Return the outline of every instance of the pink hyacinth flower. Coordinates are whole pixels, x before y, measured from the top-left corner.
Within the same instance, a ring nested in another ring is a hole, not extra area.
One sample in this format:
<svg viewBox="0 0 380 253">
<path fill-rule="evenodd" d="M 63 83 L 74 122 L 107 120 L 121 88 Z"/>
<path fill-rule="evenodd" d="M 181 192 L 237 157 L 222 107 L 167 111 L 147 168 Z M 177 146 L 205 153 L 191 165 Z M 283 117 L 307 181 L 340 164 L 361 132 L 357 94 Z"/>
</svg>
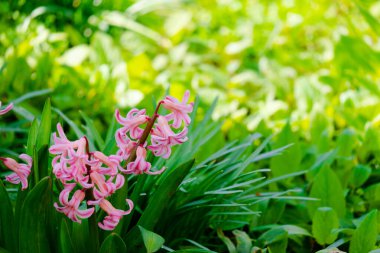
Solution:
<svg viewBox="0 0 380 253">
<path fill-rule="evenodd" d="M 188 114 L 192 112 L 193 108 L 193 103 L 191 103 L 187 104 L 188 100 L 189 100 L 190 92 L 187 90 L 184 95 L 182 102 L 180 102 L 175 98 L 170 96 L 166 96 L 164 100 L 162 102 L 162 106 L 167 109 L 173 112 L 165 116 L 166 117 L 168 121 L 173 119 L 173 123 L 172 126 L 177 129 L 181 126 L 182 122 L 183 121 L 187 127 L 191 122 L 191 118 Z"/>
<path fill-rule="evenodd" d="M 83 137 L 77 141 L 73 142 L 69 142 L 67 145 L 67 150 L 64 150 L 63 145 L 61 145 L 63 154 L 58 156 L 54 158 L 52 162 L 53 168 L 53 173 L 63 182 L 74 180 L 79 183 L 85 188 L 89 188 L 93 186 L 92 184 L 88 183 L 89 177 L 87 174 L 87 165 L 91 162 L 88 160 L 88 156 L 86 152 L 87 145 L 87 141 L 86 137 Z M 65 134 L 60 134 L 61 137 Z"/>
<path fill-rule="evenodd" d="M 62 206 L 60 206 L 56 203 L 54 203 L 54 208 L 55 206 L 56 210 L 64 214 L 73 221 L 76 222 L 81 223 L 81 219 L 84 219 L 90 217 L 93 213 L 95 209 L 94 207 L 88 208 L 89 209 L 80 210 L 79 207 L 81 203 L 84 199 L 85 198 L 85 194 L 83 190 L 77 190 L 74 194 L 70 201 L 69 200 L 68 201 L 70 192 L 72 191 L 75 186 L 75 184 L 70 184 L 66 185 L 64 190 L 60 193 L 59 200 Z"/>
<path fill-rule="evenodd" d="M 1 161 L 3 161 L 4 165 L 8 168 L 14 172 L 8 176 L 6 176 L 6 180 L 11 183 L 15 184 L 19 184 L 21 182 L 22 186 L 22 190 L 25 190 L 28 186 L 28 181 L 27 179 L 31 171 L 32 163 L 32 159 L 29 155 L 25 154 L 22 154 L 18 157 L 26 162 L 26 164 L 21 164 L 16 162 L 14 159 L 10 158 L 0 158 Z"/>
<path fill-rule="evenodd" d="M 103 152 L 96 151 L 93 153 L 93 157 L 98 160 L 102 163 L 108 167 L 108 170 L 103 170 L 105 174 L 106 173 L 112 175 L 116 175 L 119 171 L 120 167 L 121 169 L 120 163 L 122 160 L 123 159 L 119 156 L 113 155 L 107 156 L 102 153 Z"/>
<path fill-rule="evenodd" d="M 1 110 L 0 108 L 0 115 L 3 115 L 10 111 L 13 107 L 13 103 L 10 104 L 3 109 Z M 1 104 L 2 104 L 0 101 L 0 107 L 1 109 Z"/>
<path fill-rule="evenodd" d="M 187 135 L 186 137 L 188 131 L 186 127 L 178 134 L 174 133 L 170 127 L 165 117 L 159 116 L 157 121 L 156 126 L 152 131 L 151 138 L 152 145 L 147 147 L 157 156 L 161 156 L 166 159 L 171 155 L 171 146 L 178 145 L 176 144 L 181 144 L 188 140 Z"/>
<path fill-rule="evenodd" d="M 93 205 L 99 204 L 99 206 L 109 215 L 104 218 L 103 222 L 98 222 L 98 226 L 104 230 L 113 230 L 118 224 L 122 216 L 130 214 L 134 206 L 133 202 L 127 198 L 126 200 L 127 204 L 128 202 L 129 210 L 125 211 L 117 209 L 114 207 L 112 205 L 109 201 L 105 199 L 101 199 L 100 201 L 88 201 L 88 204 Z"/>
<path fill-rule="evenodd" d="M 124 132 L 123 134 L 123 130 L 122 128 L 118 130 L 117 131 L 115 135 L 116 142 L 119 149 L 117 153 L 117 155 L 121 157 L 123 160 L 127 160 L 129 157 L 134 147 L 136 146 L 137 142 L 133 141 L 132 142 Z"/>
<path fill-rule="evenodd" d="M 146 157 L 147 153 L 146 154 L 146 149 L 140 146 L 138 146 L 136 152 L 136 157 L 135 161 L 131 162 L 127 165 L 127 169 L 125 172 L 129 174 L 141 174 L 145 173 L 150 175 L 154 175 L 161 174 L 165 169 L 165 167 L 158 171 L 153 171 L 155 172 L 150 171 L 151 167 L 150 163 L 146 161 Z"/>
<path fill-rule="evenodd" d="M 124 126 L 122 129 L 124 135 L 128 132 L 130 133 L 131 138 L 135 139 L 139 139 L 144 131 L 139 126 L 149 121 L 151 119 L 146 115 L 146 111 L 145 109 L 141 110 L 135 108 L 131 110 L 130 110 L 126 117 L 125 118 L 121 117 L 120 113 L 118 109 L 115 112 L 115 116 L 118 122 Z"/>
<path fill-rule="evenodd" d="M 73 151 L 73 149 L 78 147 L 79 144 L 80 146 L 80 141 L 75 141 L 73 142 L 69 141 L 64 132 L 62 127 L 59 122 L 57 125 L 58 137 L 56 133 L 53 134 L 53 139 L 55 144 L 53 145 L 49 148 L 49 152 L 52 154 L 58 155 L 62 155 L 66 156 L 70 154 L 69 153 Z"/>
<path fill-rule="evenodd" d="M 121 188 L 124 184 L 125 180 L 123 176 L 120 174 L 117 175 L 116 178 L 112 176 L 106 182 L 105 176 L 94 171 L 93 173 L 92 171 L 90 176 L 92 181 L 96 187 L 93 188 L 93 192 L 95 199 L 99 200 L 97 199 L 105 198 L 111 195 L 117 190 Z M 113 182 L 114 180 L 115 178 L 115 182 Z"/>
</svg>

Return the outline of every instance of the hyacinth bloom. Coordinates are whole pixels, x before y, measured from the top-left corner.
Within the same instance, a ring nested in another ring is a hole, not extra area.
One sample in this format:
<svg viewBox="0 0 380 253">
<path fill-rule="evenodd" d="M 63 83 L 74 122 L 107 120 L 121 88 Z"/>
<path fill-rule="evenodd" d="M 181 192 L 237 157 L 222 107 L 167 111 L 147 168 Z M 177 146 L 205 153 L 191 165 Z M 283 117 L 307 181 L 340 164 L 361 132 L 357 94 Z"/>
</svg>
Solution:
<svg viewBox="0 0 380 253">
<path fill-rule="evenodd" d="M 10 104 L 4 108 L 5 109 L 0 109 L 0 115 L 4 115 L 5 114 L 11 110 L 12 110 L 13 106 L 12 102 L 11 104 Z M 2 104 L 0 101 L 0 108 L 1 108 L 1 104 Z"/>
<path fill-rule="evenodd" d="M 115 115 L 116 118 L 118 122 L 124 126 L 122 130 L 125 135 L 128 131 L 130 134 L 131 138 L 136 139 L 140 138 L 143 131 L 139 126 L 149 121 L 150 119 L 146 114 L 146 110 L 144 109 L 145 110 L 132 109 L 127 115 L 125 118 L 121 117 L 119 110 L 116 110 Z"/>
<path fill-rule="evenodd" d="M 115 111 L 116 120 L 123 126 L 115 132 L 115 138 L 118 149 L 117 154 L 106 155 L 99 151 L 90 152 L 87 139 L 83 137 L 75 141 L 68 140 L 61 125 L 57 124 L 57 132 L 53 136 L 54 143 L 49 150 L 51 154 L 55 155 L 52 162 L 53 172 L 64 186 L 59 198 L 60 204 L 55 203 L 54 205 L 58 211 L 63 213 L 77 223 L 82 219 L 91 216 L 95 211 L 95 207 L 84 210 L 78 210 L 81 203 L 86 201 L 88 205 L 97 205 L 108 214 L 103 221 L 98 223 L 99 227 L 105 230 L 114 230 L 122 216 L 129 214 L 133 208 L 133 202 L 127 198 L 129 209 L 125 211 L 114 208 L 107 198 L 123 187 L 126 179 L 121 173 L 138 175 L 143 174 L 157 175 L 164 171 L 165 167 L 157 171 L 151 171 L 151 165 L 147 160 L 147 149 L 151 150 L 154 155 L 168 158 L 171 153 L 171 147 L 187 141 L 187 126 L 190 122 L 189 114 L 193 109 L 193 103 L 187 103 L 190 95 L 187 90 L 181 102 L 174 98 L 168 96 L 158 104 L 152 118 L 148 117 L 145 109 L 141 110 L 134 108 L 123 118 L 118 110 Z M 172 112 L 162 117 L 158 112 L 161 105 Z M 79 188 L 69 201 L 69 194 L 75 187 Z M 180 130 L 174 132 L 172 128 L 179 129 L 183 121 L 185 126 Z M 84 191 L 88 191 L 92 194 L 85 195 Z M 126 160 L 125 167 L 120 166 Z M 146 124 L 145 130 L 140 126 Z M 151 140 L 151 146 L 147 145 Z M 147 137 L 151 134 L 150 140 Z"/>
<path fill-rule="evenodd" d="M 84 199 L 85 198 L 85 194 L 83 190 L 76 190 L 73 196 L 70 201 L 69 199 L 69 195 L 75 186 L 75 184 L 68 184 L 70 185 L 66 185 L 65 189 L 60 193 L 59 200 L 62 206 L 60 206 L 56 203 L 54 203 L 54 208 L 55 206 L 56 210 L 64 214 L 73 221 L 76 222 L 81 223 L 81 219 L 87 218 L 91 216 L 96 208 L 92 207 L 87 209 L 81 210 L 80 211 L 79 207 L 81 203 Z"/>
<path fill-rule="evenodd" d="M 138 142 L 132 141 L 126 135 L 122 130 L 124 129 L 120 129 L 116 131 L 115 137 L 117 145 L 119 149 L 117 153 L 117 155 L 121 157 L 123 160 L 127 160 L 129 157 L 133 149 L 136 147 L 137 143 Z"/>
<path fill-rule="evenodd" d="M 93 173 L 92 171 L 90 176 L 92 181 L 96 187 L 94 187 L 93 192 L 95 199 L 100 199 L 105 198 L 113 194 L 116 190 L 121 188 L 124 184 L 125 180 L 123 176 L 119 174 L 115 177 L 110 177 L 107 181 L 105 177 L 105 176 L 94 171 Z M 114 180 L 115 178 L 115 183 L 113 182 Z"/>
<path fill-rule="evenodd" d="M 131 162 L 127 165 L 127 169 L 125 172 L 129 174 L 136 174 L 136 175 L 145 173 L 146 174 L 154 175 L 161 174 L 165 169 L 165 167 L 158 171 L 153 171 L 155 172 L 150 171 L 151 167 L 150 163 L 146 161 L 146 157 L 147 153 L 146 154 L 146 149 L 140 146 L 138 146 L 136 152 L 136 157 L 135 161 Z"/>
<path fill-rule="evenodd" d="M 151 138 L 152 145 L 147 147 L 157 156 L 161 156 L 166 159 L 170 156 L 171 152 L 171 146 L 183 143 L 188 140 L 187 135 L 186 137 L 188 131 L 186 127 L 178 134 L 174 133 L 170 127 L 165 117 L 159 116 L 157 121 L 156 126 L 152 131 Z"/>
<path fill-rule="evenodd" d="M 93 153 L 93 157 L 98 160 L 109 168 L 109 170 L 107 170 L 107 174 L 114 175 L 116 175 L 121 168 L 120 165 L 121 160 L 122 160 L 120 156 L 114 155 L 109 156 L 109 157 L 103 154 L 102 152 L 97 151 Z"/>
<path fill-rule="evenodd" d="M 49 152 L 52 154 L 61 155 L 65 155 L 65 156 L 69 155 L 73 153 L 75 148 L 77 148 L 82 144 L 86 145 L 85 140 L 74 141 L 74 142 L 69 141 L 64 132 L 62 127 L 59 122 L 57 125 L 58 137 L 56 133 L 53 134 L 53 139 L 55 144 L 53 145 L 49 148 Z"/>
<path fill-rule="evenodd" d="M 172 126 L 177 129 L 181 126 L 183 120 L 183 122 L 184 122 L 187 127 L 191 122 L 190 116 L 188 114 L 192 112 L 193 108 L 193 103 L 191 103 L 187 104 L 188 100 L 189 100 L 190 92 L 187 90 L 184 95 L 184 96 L 181 103 L 175 98 L 170 96 L 166 96 L 166 97 L 162 102 L 162 106 L 167 109 L 173 112 L 165 116 L 166 117 L 168 121 L 173 120 L 173 122 Z"/>
<path fill-rule="evenodd" d="M 54 134 L 53 140 L 54 138 L 55 144 L 48 150 L 53 154 L 59 154 L 53 160 L 52 164 L 53 166 L 53 173 L 64 183 L 71 180 L 74 180 L 82 185 L 83 187 L 88 188 L 92 187 L 92 185 L 88 183 L 89 177 L 86 173 L 87 173 L 88 155 L 86 151 L 87 143 L 87 139 L 84 137 L 80 138 L 78 141 L 72 142 L 67 139 L 62 128 L 58 123 L 57 128 L 59 132 L 59 138 Z"/>
<path fill-rule="evenodd" d="M 104 230 L 113 230 L 118 224 L 123 215 L 127 215 L 131 212 L 134 206 L 132 201 L 128 199 L 126 199 L 127 205 L 128 203 L 129 209 L 126 211 L 120 210 L 113 207 L 111 203 L 107 200 L 106 199 L 102 199 L 99 201 L 88 201 L 88 204 L 91 205 L 99 204 L 100 208 L 101 208 L 109 215 L 104 218 L 103 222 L 98 222 L 98 226 Z"/>
<path fill-rule="evenodd" d="M 18 157 L 26 162 L 26 164 L 21 164 L 15 161 L 14 159 L 10 158 L 0 158 L 1 161 L 3 161 L 4 165 L 8 168 L 14 172 L 8 176 L 6 176 L 6 180 L 14 184 L 18 184 L 21 182 L 22 186 L 22 190 L 25 190 L 28 186 L 28 177 L 31 171 L 32 163 L 32 159 L 29 155 L 23 154 Z"/>
</svg>

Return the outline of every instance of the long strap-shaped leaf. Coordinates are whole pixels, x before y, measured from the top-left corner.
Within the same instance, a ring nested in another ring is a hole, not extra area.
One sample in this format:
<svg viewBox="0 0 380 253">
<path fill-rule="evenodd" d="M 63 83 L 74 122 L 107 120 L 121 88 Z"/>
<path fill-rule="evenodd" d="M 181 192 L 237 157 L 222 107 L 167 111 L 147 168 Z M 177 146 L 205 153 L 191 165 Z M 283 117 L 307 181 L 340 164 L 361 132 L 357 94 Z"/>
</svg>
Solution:
<svg viewBox="0 0 380 253">
<path fill-rule="evenodd" d="M 0 210 L 0 246 L 10 251 L 14 251 L 15 249 L 15 239 L 14 218 L 11 203 L 5 188 L 1 180 L 0 181 L 0 201 L 1 205 Z"/>
<path fill-rule="evenodd" d="M 189 172 L 192 167 L 194 163 L 194 159 L 183 164 L 176 169 L 172 169 L 166 177 L 161 183 L 150 199 L 148 205 L 142 214 L 137 224 L 138 225 L 143 227 L 148 230 L 153 231 L 163 212 L 167 206 L 178 187 Z M 137 248 L 143 249 L 141 244 L 142 242 L 140 235 L 140 231 L 136 225 L 127 235 L 125 240 L 128 246 L 128 251 L 133 252 L 138 252 Z"/>
<path fill-rule="evenodd" d="M 47 230 L 47 221 L 48 213 L 51 208 L 51 191 L 52 185 L 50 177 L 45 177 L 30 191 L 26 198 L 22 207 L 20 216 L 19 243 L 19 253 L 45 253 L 50 252 L 49 242 Z"/>
</svg>

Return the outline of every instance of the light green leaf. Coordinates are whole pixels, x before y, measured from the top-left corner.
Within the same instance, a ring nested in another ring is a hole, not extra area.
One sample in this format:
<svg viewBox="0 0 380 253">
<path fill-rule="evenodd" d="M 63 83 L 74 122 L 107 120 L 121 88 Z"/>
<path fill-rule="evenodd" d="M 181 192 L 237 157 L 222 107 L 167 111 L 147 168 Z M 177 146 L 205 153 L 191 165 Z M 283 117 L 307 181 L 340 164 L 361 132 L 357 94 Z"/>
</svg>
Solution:
<svg viewBox="0 0 380 253">
<path fill-rule="evenodd" d="M 339 221 L 336 212 L 330 207 L 320 207 L 315 211 L 312 222 L 312 231 L 313 235 L 316 239 L 319 244 L 322 245 L 330 244 L 335 241 L 338 235 L 332 231 L 334 230 L 332 229 L 337 229 L 339 226 Z"/>
<path fill-rule="evenodd" d="M 289 123 L 285 125 L 285 126 L 280 133 L 277 140 L 274 145 L 273 149 L 279 148 L 288 145 L 288 144 L 293 144 L 281 153 L 283 154 L 273 157 L 271 160 L 270 167 L 273 173 L 273 176 L 276 177 L 298 171 L 302 156 L 301 150 L 298 141 L 298 136 L 294 133 L 292 131 Z"/>
<path fill-rule="evenodd" d="M 377 237 L 377 209 L 373 210 L 368 214 L 366 216 L 355 231 L 351 240 L 349 250 L 350 253 L 362 253 L 371 251 L 374 247 L 376 243 Z"/>
<path fill-rule="evenodd" d="M 308 209 L 310 217 L 313 217 L 315 212 L 319 207 L 324 206 L 332 207 L 335 211 L 339 217 L 343 217 L 345 213 L 345 202 L 343 190 L 339 180 L 335 173 L 330 169 L 324 166 L 319 172 L 315 178 L 313 183 L 309 197 L 320 199 L 320 201 L 312 201 L 308 202 Z"/>
<path fill-rule="evenodd" d="M 147 253 L 152 253 L 157 251 L 161 248 L 165 241 L 165 239 L 159 235 L 151 231 L 147 230 L 141 226 L 138 226 L 140 230 L 143 240 L 145 246 L 147 250 Z"/>
<path fill-rule="evenodd" d="M 235 235 L 237 243 L 237 253 L 242 253 L 249 252 L 252 247 L 252 241 L 251 239 L 246 232 L 238 230 L 234 230 L 233 233 Z"/>
<path fill-rule="evenodd" d="M 360 164 L 356 166 L 353 169 L 350 179 L 350 184 L 356 188 L 359 187 L 364 184 L 366 180 L 370 177 L 372 170 L 369 166 Z"/>
<path fill-rule="evenodd" d="M 38 151 L 40 150 L 42 146 L 47 146 L 50 144 L 51 124 L 51 104 L 50 99 L 47 99 L 42 113 L 41 120 L 39 127 L 38 133 L 38 137 L 36 142 L 37 150 Z"/>
</svg>

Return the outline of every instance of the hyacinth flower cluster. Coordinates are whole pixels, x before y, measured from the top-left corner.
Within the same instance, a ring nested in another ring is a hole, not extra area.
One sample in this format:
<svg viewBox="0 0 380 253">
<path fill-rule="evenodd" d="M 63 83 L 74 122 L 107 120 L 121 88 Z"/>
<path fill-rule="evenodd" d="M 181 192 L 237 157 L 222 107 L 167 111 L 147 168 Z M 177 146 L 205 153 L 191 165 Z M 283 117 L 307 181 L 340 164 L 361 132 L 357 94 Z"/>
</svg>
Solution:
<svg viewBox="0 0 380 253">
<path fill-rule="evenodd" d="M 124 118 L 118 109 L 115 113 L 116 120 L 123 126 L 115 132 L 115 137 L 118 148 L 117 153 L 108 156 L 99 151 L 89 151 L 87 138 L 83 136 L 79 140 L 71 141 L 67 138 L 61 125 L 57 124 L 57 132 L 53 136 L 54 143 L 48 151 L 55 156 L 52 162 L 53 172 L 64 187 L 59 196 L 59 203 L 54 203 L 56 210 L 64 214 L 73 221 L 80 223 L 82 219 L 90 217 L 95 211 L 95 206 L 98 206 L 108 214 L 103 221 L 98 223 L 99 227 L 105 230 L 113 230 L 118 224 L 121 218 L 131 212 L 134 206 L 130 199 L 126 199 L 128 210 L 120 210 L 115 208 L 107 199 L 125 184 L 125 175 L 132 174 L 136 175 L 143 174 L 157 175 L 163 172 L 165 168 L 153 170 L 151 165 L 146 159 L 148 149 L 157 157 L 169 158 L 172 146 L 180 144 L 187 141 L 187 127 L 191 121 L 189 115 L 193 109 L 193 103 L 188 103 L 190 93 L 187 90 L 181 102 L 169 95 L 159 102 L 152 118 L 147 115 L 145 110 L 132 109 Z M 158 112 L 161 106 L 170 111 L 169 115 L 160 115 Z M 147 142 L 150 134 L 150 144 Z"/>
<path fill-rule="evenodd" d="M 30 175 L 31 171 L 32 163 L 32 159 L 29 155 L 25 154 L 21 154 L 19 157 L 20 159 L 25 161 L 27 163 L 19 163 L 15 160 L 11 158 L 8 158 L 0 157 L 0 159 L 7 168 L 13 171 L 13 173 L 5 177 L 5 179 L 9 182 L 13 184 L 17 184 L 21 183 L 22 187 L 21 189 L 24 190 L 28 187 L 28 176 Z M 5 114 L 9 112 L 13 108 L 13 104 L 12 103 L 7 106 L 3 109 L 1 109 L 1 101 L 0 104 L 0 116 Z"/>
</svg>

